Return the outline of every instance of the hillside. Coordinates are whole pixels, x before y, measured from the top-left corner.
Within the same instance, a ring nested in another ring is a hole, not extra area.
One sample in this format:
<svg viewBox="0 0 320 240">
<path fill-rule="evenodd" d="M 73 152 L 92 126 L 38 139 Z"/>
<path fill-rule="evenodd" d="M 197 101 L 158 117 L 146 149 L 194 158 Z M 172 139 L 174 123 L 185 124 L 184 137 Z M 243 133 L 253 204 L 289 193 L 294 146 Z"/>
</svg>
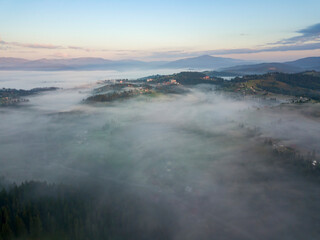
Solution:
<svg viewBox="0 0 320 240">
<path fill-rule="evenodd" d="M 303 73 L 292 74 L 278 73 L 270 73 L 262 75 L 251 75 L 242 77 L 238 77 L 233 80 L 229 81 L 224 81 L 222 85 L 224 90 L 238 92 L 245 94 L 263 95 L 267 95 L 271 93 L 287 95 L 303 98 L 308 98 L 320 101 L 320 75 L 315 72 L 305 72 Z"/>
<path fill-rule="evenodd" d="M 280 63 L 276 62 L 272 63 L 266 63 L 246 65 L 241 65 L 233 67 L 220 69 L 222 70 L 221 71 L 229 72 L 229 73 L 246 75 L 251 74 L 263 74 L 272 72 L 295 73 L 306 71 L 319 71 L 320 69 L 320 57 L 311 57 L 307 58 L 299 59 L 297 60 L 288 62 Z"/>
<path fill-rule="evenodd" d="M 198 57 L 182 59 L 167 63 L 167 64 L 163 65 L 164 68 L 181 68 L 202 69 L 216 69 L 224 67 L 229 67 L 247 63 L 247 61 L 236 59 L 229 58 L 215 57 L 207 55 L 203 55 Z"/>
<path fill-rule="evenodd" d="M 283 63 L 263 63 L 259 64 L 249 65 L 244 65 L 227 68 L 226 69 L 222 69 L 222 71 L 234 74 L 248 75 L 249 74 L 262 74 L 270 72 L 276 72 L 295 73 L 302 72 L 303 68 L 298 67 Z"/>
<path fill-rule="evenodd" d="M 286 64 L 296 67 L 303 68 L 305 70 L 311 70 L 320 71 L 320 57 L 311 57 L 307 58 L 299 59 L 295 61 L 287 62 Z"/>
<path fill-rule="evenodd" d="M 291 74 L 283 73 L 271 73 L 260 75 L 246 75 L 242 77 L 237 77 L 231 80 L 224 80 L 219 77 L 210 76 L 210 74 L 216 72 L 185 72 L 169 75 L 156 75 L 143 78 L 136 80 L 139 82 L 146 82 L 149 84 L 165 84 L 174 81 L 182 85 L 211 84 L 217 85 L 222 90 L 227 91 L 238 92 L 243 94 L 256 95 L 260 95 L 279 94 L 311 99 L 319 101 L 320 99 L 320 72 L 309 71 L 307 72 Z"/>
<path fill-rule="evenodd" d="M 15 105 L 22 102 L 26 102 L 29 100 L 24 98 L 24 97 L 36 94 L 47 91 L 54 91 L 58 89 L 59 88 L 53 87 L 46 87 L 44 88 L 34 88 L 30 90 L 16 89 L 8 89 L 4 88 L 0 89 L 0 107 L 5 106 Z"/>
<path fill-rule="evenodd" d="M 168 75 L 160 75 L 150 76 L 138 79 L 137 82 L 141 81 L 145 82 L 146 81 L 150 81 L 149 83 L 155 84 L 159 83 L 162 84 L 174 80 L 178 83 L 184 85 L 208 84 L 215 84 L 219 82 L 224 80 L 218 77 L 212 77 L 205 73 L 208 73 L 206 72 L 180 72 L 180 73 Z"/>
</svg>

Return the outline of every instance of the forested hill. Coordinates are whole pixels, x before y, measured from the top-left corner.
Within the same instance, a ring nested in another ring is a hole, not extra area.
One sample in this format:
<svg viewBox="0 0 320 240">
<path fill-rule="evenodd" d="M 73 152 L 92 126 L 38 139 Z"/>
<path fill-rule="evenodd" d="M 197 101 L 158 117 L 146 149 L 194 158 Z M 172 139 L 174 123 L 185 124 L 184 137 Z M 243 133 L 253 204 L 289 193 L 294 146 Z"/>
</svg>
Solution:
<svg viewBox="0 0 320 240">
<path fill-rule="evenodd" d="M 241 92 L 255 94 L 267 94 L 268 92 L 272 93 L 302 97 L 308 98 L 316 100 L 320 100 L 320 73 L 312 71 L 313 72 L 306 72 L 293 74 L 279 73 L 272 73 L 261 75 L 250 75 L 242 77 L 238 77 L 230 81 L 224 81 L 222 84 L 224 90 L 229 90 L 237 92 Z"/>
<path fill-rule="evenodd" d="M 212 73 L 216 76 L 217 72 L 185 72 L 169 75 L 156 75 L 138 79 L 138 81 L 160 84 L 172 81 L 175 81 L 183 85 L 208 84 L 214 84 L 220 86 L 222 90 L 246 93 L 247 94 L 266 94 L 271 93 L 287 95 L 298 97 L 303 97 L 316 100 L 320 100 L 320 73 L 315 71 L 305 72 L 292 74 L 284 73 L 271 73 L 260 75 L 248 75 L 241 77 L 237 77 L 231 80 L 224 80 L 218 77 L 214 77 Z"/>
<path fill-rule="evenodd" d="M 87 187 L 77 188 L 60 185 L 54 185 L 41 182 L 27 182 L 17 186 L 12 186 L 6 189 L 0 190 L 0 240 L 13 240 L 17 239 L 22 240 L 75 240 L 134 239 L 160 239 L 158 240 L 168 239 L 175 226 L 173 222 L 172 211 L 157 204 L 146 201 L 141 201 L 141 196 L 126 192 L 119 186 L 109 187 L 107 196 L 104 195 L 99 187 Z M 149 225 L 151 219 L 153 224 Z"/>
<path fill-rule="evenodd" d="M 179 73 L 168 75 L 158 75 L 150 76 L 138 79 L 138 81 L 150 81 L 150 83 L 159 83 L 170 82 L 171 80 L 175 80 L 180 84 L 185 85 L 206 84 L 214 84 L 220 81 L 224 80 L 218 77 L 209 76 L 208 72 L 181 72 Z"/>
</svg>

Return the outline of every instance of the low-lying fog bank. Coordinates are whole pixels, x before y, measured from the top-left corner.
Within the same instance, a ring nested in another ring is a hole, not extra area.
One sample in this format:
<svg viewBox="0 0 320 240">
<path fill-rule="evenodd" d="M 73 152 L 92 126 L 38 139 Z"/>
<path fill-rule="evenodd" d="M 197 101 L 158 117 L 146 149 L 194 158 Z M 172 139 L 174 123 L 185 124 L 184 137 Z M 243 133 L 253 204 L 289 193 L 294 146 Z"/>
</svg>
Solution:
<svg viewBox="0 0 320 240">
<path fill-rule="evenodd" d="M 238 99 L 213 91 L 212 86 L 200 85 L 184 95 L 166 95 L 159 97 L 146 97 L 142 96 L 128 100 L 99 105 L 81 103 L 81 99 L 90 94 L 89 89 L 84 89 L 80 95 L 78 90 L 62 89 L 55 92 L 34 96 L 25 107 L 0 109 L 1 120 L 0 129 L 0 175 L 11 181 L 38 180 L 75 184 L 97 182 L 105 187 L 106 193 L 101 193 L 101 199 L 108 198 L 108 186 L 118 186 L 120 190 L 130 194 L 140 196 L 142 216 L 152 219 L 152 209 L 148 209 L 150 202 L 166 209 L 172 214 L 166 217 L 174 219 L 175 227 L 171 232 L 170 239 L 315 239 L 320 236 L 319 227 L 320 194 L 319 183 L 286 165 L 281 163 L 281 157 L 275 155 L 271 147 L 263 143 L 263 137 L 277 138 L 289 145 L 296 145 L 319 154 L 319 119 L 307 117 L 286 107 L 272 106 L 277 104 L 252 100 Z"/>
</svg>

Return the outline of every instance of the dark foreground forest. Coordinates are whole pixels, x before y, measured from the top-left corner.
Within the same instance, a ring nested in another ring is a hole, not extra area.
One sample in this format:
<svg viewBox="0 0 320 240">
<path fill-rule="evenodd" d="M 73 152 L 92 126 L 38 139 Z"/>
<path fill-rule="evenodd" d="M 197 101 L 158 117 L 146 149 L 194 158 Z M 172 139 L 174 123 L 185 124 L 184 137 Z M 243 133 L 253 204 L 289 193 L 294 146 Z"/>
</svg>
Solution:
<svg viewBox="0 0 320 240">
<path fill-rule="evenodd" d="M 109 189 L 109 194 L 105 197 L 99 196 L 99 187 L 95 186 L 94 190 L 86 188 L 72 188 L 68 186 L 47 184 L 43 182 L 36 182 L 32 181 L 23 183 L 18 186 L 10 186 L 7 190 L 3 189 L 0 194 L 0 207 L 1 205 L 0 218 L 1 231 L 0 240 L 21 239 L 134 239 L 155 239 L 168 239 L 171 234 L 170 231 L 174 228 L 172 214 L 168 209 L 162 208 L 156 204 L 143 206 L 140 198 L 129 193 L 122 192 L 118 189 Z"/>
</svg>

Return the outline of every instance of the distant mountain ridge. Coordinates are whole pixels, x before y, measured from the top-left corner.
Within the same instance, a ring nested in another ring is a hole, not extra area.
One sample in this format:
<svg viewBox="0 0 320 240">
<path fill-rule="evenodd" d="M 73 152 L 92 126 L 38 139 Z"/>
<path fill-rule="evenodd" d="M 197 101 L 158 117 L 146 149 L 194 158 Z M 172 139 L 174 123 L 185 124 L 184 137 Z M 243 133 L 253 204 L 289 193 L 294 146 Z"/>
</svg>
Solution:
<svg viewBox="0 0 320 240">
<path fill-rule="evenodd" d="M 47 71 L 80 70 L 119 70 L 142 69 L 175 69 L 206 70 L 219 70 L 226 73 L 246 75 L 247 74 L 262 74 L 270 72 L 275 72 L 294 73 L 313 70 L 320 71 L 320 57 L 310 57 L 282 63 L 277 62 L 271 63 L 261 63 L 255 64 L 244 60 L 229 58 L 216 57 L 208 55 L 203 55 L 203 56 L 181 59 L 173 61 L 152 61 L 148 62 L 128 59 L 129 60 L 110 60 L 102 58 L 94 58 L 90 57 L 82 58 L 58 59 L 46 59 L 30 60 L 19 58 L 0 58 L 0 70 L 24 70 Z"/>
<path fill-rule="evenodd" d="M 253 63 L 248 61 L 236 59 L 229 58 L 215 57 L 208 55 L 205 55 L 197 57 L 182 59 L 170 62 L 164 65 L 164 67 L 169 68 L 187 68 L 196 69 L 200 68 L 205 69 L 217 69 L 223 67 L 228 67 L 235 66 L 240 64 Z"/>
<path fill-rule="evenodd" d="M 281 63 L 276 62 L 272 63 L 265 63 L 246 65 L 241 65 L 227 68 L 223 68 L 221 69 L 222 71 L 229 72 L 235 74 L 240 74 L 244 75 L 251 74 L 263 74 L 272 72 L 295 73 L 306 71 L 320 71 L 320 57 L 307 57 L 309 58 L 304 58 L 293 61 L 292 61 Z"/>
<path fill-rule="evenodd" d="M 307 57 L 309 58 L 305 58 L 299 59 L 294 61 L 286 62 L 286 64 L 297 67 L 303 68 L 305 70 L 311 70 L 320 71 L 320 57 Z"/>
<path fill-rule="evenodd" d="M 59 59 L 46 59 L 30 60 L 15 58 L 0 58 L 0 70 L 50 70 L 54 71 L 65 70 L 107 70 L 130 69 L 146 69 L 169 68 L 173 69 L 177 68 L 206 69 L 217 69 L 223 67 L 228 67 L 248 63 L 247 61 L 229 58 L 214 57 L 207 55 L 197 57 L 187 58 L 169 62 L 170 61 L 155 61 L 147 62 L 129 59 L 127 60 L 120 60 L 116 61 L 100 58 L 81 58 Z"/>
<path fill-rule="evenodd" d="M 54 71 L 63 70 L 91 70 L 116 69 L 121 68 L 121 66 L 125 67 L 129 67 L 131 66 L 135 67 L 144 65 L 144 62 L 141 61 L 129 60 L 114 61 L 106 59 L 100 58 L 81 58 L 59 59 L 45 59 L 31 60 L 12 58 L 0 58 L 0 70 L 50 70 Z"/>
</svg>

